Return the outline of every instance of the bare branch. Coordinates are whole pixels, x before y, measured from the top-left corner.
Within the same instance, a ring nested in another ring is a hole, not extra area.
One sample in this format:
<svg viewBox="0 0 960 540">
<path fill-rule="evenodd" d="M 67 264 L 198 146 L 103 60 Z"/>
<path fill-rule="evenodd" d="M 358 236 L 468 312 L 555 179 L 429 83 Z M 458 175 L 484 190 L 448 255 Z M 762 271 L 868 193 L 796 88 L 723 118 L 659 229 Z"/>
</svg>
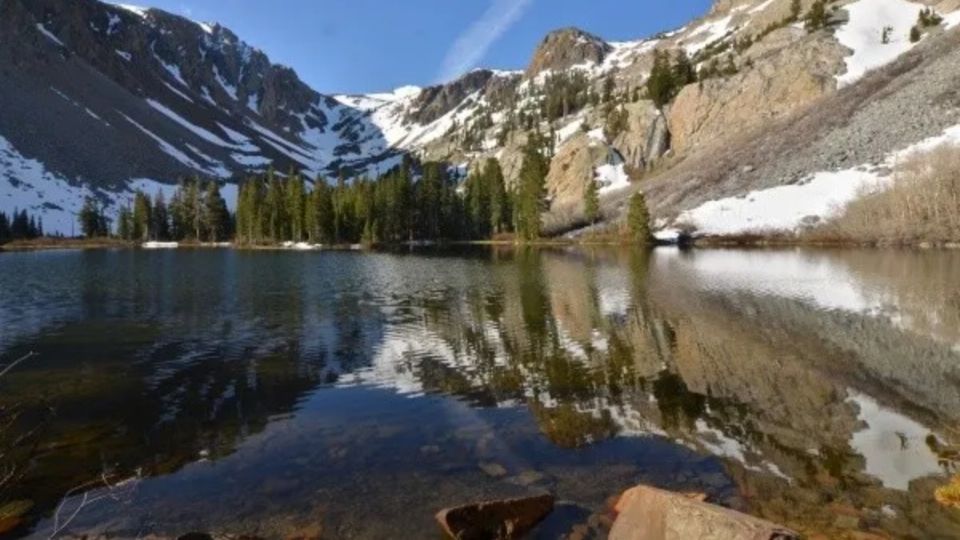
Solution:
<svg viewBox="0 0 960 540">
<path fill-rule="evenodd" d="M 31 352 L 7 365 L 0 372 L 0 378 L 1 378 L 18 365 L 23 362 L 33 357 L 39 356 L 37 352 Z"/>
</svg>

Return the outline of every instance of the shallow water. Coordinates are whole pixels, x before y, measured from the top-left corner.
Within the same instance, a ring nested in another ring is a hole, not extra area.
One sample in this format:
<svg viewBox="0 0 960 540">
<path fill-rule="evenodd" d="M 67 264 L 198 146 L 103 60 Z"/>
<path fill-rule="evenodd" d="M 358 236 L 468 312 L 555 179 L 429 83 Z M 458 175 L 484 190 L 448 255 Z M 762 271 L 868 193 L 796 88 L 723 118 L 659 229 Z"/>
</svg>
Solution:
<svg viewBox="0 0 960 540">
<path fill-rule="evenodd" d="M 329 538 L 434 538 L 433 513 L 441 507 L 482 499 L 550 490 L 566 505 L 537 536 L 552 539 L 582 522 L 601 538 L 607 498 L 636 483 L 707 492 L 712 500 L 801 529 L 838 538 L 856 529 L 899 537 L 960 538 L 960 516 L 938 507 L 931 494 L 958 466 L 951 459 L 960 439 L 960 253 L 945 252 L 845 251 L 745 251 L 475 250 L 446 253 L 392 254 L 199 251 L 90 251 L 0 254 L 0 360 L 38 353 L 0 380 L 3 426 L 0 437 L 4 471 L 16 471 L 0 492 L 0 501 L 31 500 L 18 536 L 167 536 L 193 531 L 278 537 L 321 530 Z"/>
</svg>

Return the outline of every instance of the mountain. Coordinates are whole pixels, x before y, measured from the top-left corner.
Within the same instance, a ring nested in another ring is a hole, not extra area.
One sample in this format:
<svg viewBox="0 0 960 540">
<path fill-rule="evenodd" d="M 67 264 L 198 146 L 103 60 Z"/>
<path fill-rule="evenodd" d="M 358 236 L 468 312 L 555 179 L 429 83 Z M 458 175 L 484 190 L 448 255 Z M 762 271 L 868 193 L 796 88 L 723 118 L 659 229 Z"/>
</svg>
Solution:
<svg viewBox="0 0 960 540">
<path fill-rule="evenodd" d="M 230 204 L 237 181 L 272 167 L 281 173 L 295 168 L 312 178 L 384 173 L 409 153 L 465 170 L 481 159 L 498 157 L 509 183 L 518 177 L 522 147 L 533 130 L 553 134 L 553 154 L 548 186 L 551 209 L 544 219 L 549 233 L 568 232 L 582 222 L 582 199 L 589 181 L 598 181 L 607 221 L 616 221 L 626 196 L 643 185 L 660 225 L 711 226 L 702 205 L 784 185 L 804 184 L 823 171 L 882 162 L 889 153 L 939 134 L 959 121 L 945 93 L 960 63 L 953 61 L 960 1 L 842 0 L 828 2 L 826 27 L 808 31 L 801 18 L 815 2 L 786 0 L 718 0 L 704 17 L 678 30 L 638 41 L 612 42 L 572 27 L 546 35 L 523 72 L 477 70 L 449 83 L 425 88 L 405 87 L 386 94 L 323 95 L 221 25 L 199 23 L 163 11 L 84 0 L 4 0 L 0 10 L 0 211 L 23 207 L 42 214 L 47 230 L 71 234 L 83 196 L 92 194 L 113 207 L 128 200 L 133 189 L 170 190 L 181 177 L 194 176 L 223 180 Z M 678 88 L 670 103 L 659 109 L 645 94 L 656 51 L 684 52 L 701 74 L 700 81 Z M 921 9 L 930 6 L 946 19 L 925 31 L 918 45 L 907 39 Z M 859 146 L 842 145 L 840 118 L 851 119 L 872 107 L 861 119 Z M 890 109 L 911 121 L 883 124 L 875 117 Z M 833 141 L 833 159 L 811 151 Z M 928 106 L 931 112 L 912 116 L 909 108 Z M 808 111 L 838 110 L 824 119 Z M 864 74 L 888 65 L 888 75 Z M 884 134 L 862 135 L 871 128 Z"/>
</svg>

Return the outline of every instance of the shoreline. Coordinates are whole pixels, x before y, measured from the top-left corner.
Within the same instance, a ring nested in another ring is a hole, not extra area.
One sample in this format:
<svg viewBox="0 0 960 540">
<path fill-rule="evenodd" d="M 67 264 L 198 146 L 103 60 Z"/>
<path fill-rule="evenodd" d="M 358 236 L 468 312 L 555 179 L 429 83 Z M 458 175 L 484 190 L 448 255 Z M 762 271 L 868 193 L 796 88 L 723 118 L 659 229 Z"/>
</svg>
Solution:
<svg viewBox="0 0 960 540">
<path fill-rule="evenodd" d="M 367 245 L 359 244 L 323 244 L 291 243 L 247 245 L 230 242 L 214 243 L 181 242 L 174 245 L 147 247 L 142 243 L 111 239 L 44 239 L 26 241 L 20 240 L 0 245 L 0 252 L 56 251 L 61 250 L 122 250 L 126 249 L 150 251 L 189 249 L 230 249 L 238 251 L 302 251 L 307 252 L 330 251 L 388 251 L 403 249 L 458 247 L 598 247 L 613 248 L 634 247 L 633 243 L 615 239 L 546 239 L 530 242 L 517 242 L 510 240 L 487 240 L 436 242 L 429 241 L 408 243 Z M 783 249 L 787 248 L 909 250 L 951 250 L 960 249 L 960 241 L 935 241 L 889 242 L 803 239 L 788 237 L 753 235 L 693 238 L 679 242 L 656 241 L 648 247 L 675 247 L 693 249 Z"/>
</svg>

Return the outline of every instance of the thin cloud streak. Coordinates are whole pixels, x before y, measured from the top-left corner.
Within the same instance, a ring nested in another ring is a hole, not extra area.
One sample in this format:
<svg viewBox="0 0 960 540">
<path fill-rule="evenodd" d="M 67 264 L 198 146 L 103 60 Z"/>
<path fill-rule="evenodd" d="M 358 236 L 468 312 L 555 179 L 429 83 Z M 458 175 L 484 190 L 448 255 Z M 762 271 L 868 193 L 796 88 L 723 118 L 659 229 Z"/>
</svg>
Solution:
<svg viewBox="0 0 960 540">
<path fill-rule="evenodd" d="M 458 37 L 445 56 L 440 73 L 437 78 L 437 82 L 446 82 L 456 78 L 473 68 L 481 61 L 491 46 L 511 27 L 520 20 L 534 0 L 493 0 L 486 12 Z"/>
</svg>

